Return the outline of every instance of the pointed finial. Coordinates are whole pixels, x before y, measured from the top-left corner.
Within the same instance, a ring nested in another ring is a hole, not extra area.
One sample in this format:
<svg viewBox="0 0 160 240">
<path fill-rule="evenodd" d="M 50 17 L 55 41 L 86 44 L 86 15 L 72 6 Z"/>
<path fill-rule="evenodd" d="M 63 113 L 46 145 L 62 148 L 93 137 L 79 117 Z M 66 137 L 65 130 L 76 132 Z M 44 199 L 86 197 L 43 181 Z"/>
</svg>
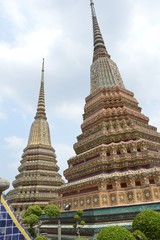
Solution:
<svg viewBox="0 0 160 240">
<path fill-rule="evenodd" d="M 106 57 L 110 58 L 110 56 L 107 51 L 105 45 L 100 29 L 99 25 L 97 20 L 96 13 L 94 5 L 93 0 L 90 0 L 91 10 L 92 14 L 93 28 L 93 32 L 94 48 L 94 52 L 93 61 L 94 61 L 98 58 L 102 56 L 108 56 Z"/>
<path fill-rule="evenodd" d="M 42 65 L 42 69 L 41 80 L 41 84 L 40 88 L 39 97 L 38 103 L 37 110 L 35 118 L 36 119 L 38 118 L 47 119 L 46 116 L 45 110 L 45 106 L 44 91 L 44 59 L 43 57 Z"/>
<path fill-rule="evenodd" d="M 90 3 L 92 12 L 92 16 L 96 16 L 96 14 L 93 1 L 91 0 L 90 1 Z"/>
<path fill-rule="evenodd" d="M 43 81 L 44 83 L 44 59 L 43 57 L 42 64 L 42 69 L 41 82 Z"/>
</svg>

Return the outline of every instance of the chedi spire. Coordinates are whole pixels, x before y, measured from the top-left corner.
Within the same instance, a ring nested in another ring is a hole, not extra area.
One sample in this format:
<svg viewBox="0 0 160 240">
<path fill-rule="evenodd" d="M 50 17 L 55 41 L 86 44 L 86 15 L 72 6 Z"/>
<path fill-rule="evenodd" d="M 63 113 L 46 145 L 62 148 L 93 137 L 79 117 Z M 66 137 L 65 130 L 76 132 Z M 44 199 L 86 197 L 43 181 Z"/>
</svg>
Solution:
<svg viewBox="0 0 160 240">
<path fill-rule="evenodd" d="M 35 119 L 40 118 L 48 119 L 46 117 L 45 109 L 45 105 L 44 92 L 44 59 L 43 57 L 42 67 L 41 82 L 40 90 L 39 94 L 39 98 L 38 102 L 37 111 L 35 118 Z"/>
<path fill-rule="evenodd" d="M 120 74 L 116 64 L 110 59 L 110 56 L 107 51 L 105 45 L 100 29 L 97 18 L 93 1 L 91 0 L 90 1 L 92 15 L 93 29 L 94 53 L 93 51 L 93 62 L 91 68 L 91 93 L 100 88 L 107 87 L 118 86 L 124 88 L 124 85 Z"/>
<path fill-rule="evenodd" d="M 98 24 L 95 12 L 93 1 L 91 1 L 91 6 L 93 22 L 94 38 L 94 56 L 91 68 L 91 91 L 90 95 L 86 97 L 86 102 L 84 107 L 83 122 L 81 126 L 82 133 L 77 137 L 77 142 L 74 144 L 75 156 L 68 160 L 68 168 L 64 171 L 64 175 L 68 182 L 60 187 L 59 192 L 59 197 L 56 201 L 62 211 L 64 206 L 69 203 L 71 212 L 80 209 L 91 209 L 87 212 L 88 216 L 87 220 L 90 227 L 95 225 L 96 221 L 110 221 L 110 218 L 106 219 L 106 213 L 104 213 L 104 208 L 108 207 L 138 204 L 156 202 L 160 202 L 160 135 L 155 127 L 149 125 L 149 118 L 142 113 L 138 103 L 131 91 L 125 89 L 116 64 L 112 61 L 107 52 L 104 43 Z M 96 216 L 92 222 L 90 217 L 93 213 Z M 102 212 L 101 220 L 97 219 Z M 97 213 L 92 210 L 98 209 Z"/>
<path fill-rule="evenodd" d="M 93 35 L 94 51 L 94 56 L 93 61 L 99 57 L 100 56 L 106 56 L 110 58 L 110 56 L 107 51 L 105 45 L 100 29 L 97 19 L 95 9 L 94 4 L 92 0 L 90 0 L 91 4 L 90 2 L 92 15 L 93 27 Z"/>
<path fill-rule="evenodd" d="M 44 60 L 43 58 L 42 69 L 41 83 L 38 104 L 37 110 L 34 122 L 32 124 L 30 131 L 27 147 L 24 149 L 20 165 L 18 169 L 19 173 L 15 178 L 13 182 L 14 189 L 9 192 L 7 196 L 8 201 L 14 209 L 18 214 L 18 215 L 22 215 L 28 206 L 32 205 L 37 204 L 43 207 L 49 202 L 57 197 L 57 188 L 63 184 L 63 181 L 60 174 L 58 173 L 59 169 L 57 163 L 55 151 L 51 144 L 49 124 L 48 124 L 45 111 L 44 86 Z"/>
</svg>

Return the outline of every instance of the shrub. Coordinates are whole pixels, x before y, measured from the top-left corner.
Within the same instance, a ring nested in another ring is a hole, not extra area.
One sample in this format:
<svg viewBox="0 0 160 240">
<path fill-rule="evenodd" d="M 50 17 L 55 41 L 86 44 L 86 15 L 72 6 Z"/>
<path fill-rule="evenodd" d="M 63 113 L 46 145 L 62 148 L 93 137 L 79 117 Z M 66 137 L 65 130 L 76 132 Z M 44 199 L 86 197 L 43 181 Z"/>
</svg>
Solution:
<svg viewBox="0 0 160 240">
<path fill-rule="evenodd" d="M 80 223 L 80 225 L 84 226 L 85 225 L 85 221 L 83 220 L 81 220 Z"/>
<path fill-rule="evenodd" d="M 28 227 L 27 231 L 28 230 L 32 237 L 35 237 L 35 234 L 34 225 L 38 223 L 39 217 L 42 213 L 42 210 L 40 206 L 36 205 L 31 205 L 33 206 L 29 206 L 23 215 L 23 216 L 22 220 L 25 225 L 26 223 Z"/>
<path fill-rule="evenodd" d="M 143 234 L 140 230 L 136 230 L 133 232 L 133 236 L 137 239 L 135 240 L 147 240 L 149 239 L 145 236 L 144 232 Z"/>
<path fill-rule="evenodd" d="M 29 206 L 25 212 L 23 216 L 24 218 L 32 214 L 34 214 L 38 216 L 40 216 L 42 214 L 42 210 L 40 206 L 36 205 L 31 205 L 33 206 Z"/>
<path fill-rule="evenodd" d="M 24 221 L 24 223 L 28 224 L 31 228 L 36 224 L 38 223 L 38 216 L 34 214 L 32 214 L 28 216 L 23 219 Z"/>
<path fill-rule="evenodd" d="M 144 233 L 146 237 L 150 240 L 159 240 L 160 238 L 160 213 L 150 210 L 146 210 L 138 214 L 137 215 L 134 219 L 132 225 L 133 230 L 139 230 Z"/>
<path fill-rule="evenodd" d="M 74 217 L 75 222 L 76 221 L 79 221 L 80 220 L 80 216 L 76 214 Z"/>
<path fill-rule="evenodd" d="M 81 217 L 83 214 L 83 210 L 77 210 L 76 214 Z"/>
<path fill-rule="evenodd" d="M 60 208 L 59 210 L 58 206 L 51 204 L 47 205 L 44 209 L 44 212 L 47 216 L 52 217 L 56 217 L 60 215 Z"/>
<path fill-rule="evenodd" d="M 75 224 L 73 224 L 73 226 L 76 230 L 77 229 L 78 240 L 80 237 L 80 228 L 81 228 L 85 225 L 85 221 L 81 219 L 81 218 L 83 214 L 83 210 L 77 210 L 76 214 L 74 216 Z"/>
<path fill-rule="evenodd" d="M 97 240 L 123 240 L 121 239 L 126 240 L 136 240 L 134 236 L 126 229 L 124 227 L 118 226 L 113 226 L 105 228 L 104 228 L 98 233 Z"/>
</svg>

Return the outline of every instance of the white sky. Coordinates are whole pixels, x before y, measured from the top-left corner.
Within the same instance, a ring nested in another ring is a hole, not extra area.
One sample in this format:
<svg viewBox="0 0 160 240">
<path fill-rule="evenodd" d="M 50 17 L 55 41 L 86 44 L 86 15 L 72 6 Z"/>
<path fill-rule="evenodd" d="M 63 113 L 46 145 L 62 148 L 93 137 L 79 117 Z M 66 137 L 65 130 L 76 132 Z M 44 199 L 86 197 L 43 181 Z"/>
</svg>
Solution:
<svg viewBox="0 0 160 240">
<path fill-rule="evenodd" d="M 45 79 L 46 111 L 51 133 L 52 145 L 56 151 L 58 163 L 61 174 L 67 167 L 67 161 L 74 153 L 72 145 L 76 142 L 76 138 L 81 132 L 82 117 L 85 97 L 89 95 L 90 90 L 90 67 L 92 60 L 92 24 L 89 0 L 0 0 L 0 104 L 0 148 L 1 158 L 0 177 L 4 178 L 12 182 L 18 173 L 17 169 L 20 164 L 21 157 L 23 150 L 26 146 L 31 125 L 35 116 L 37 105 L 40 83 L 42 58 L 45 57 Z M 118 66 L 127 89 L 133 91 L 142 108 L 142 112 L 150 118 L 150 124 L 154 125 L 160 129 L 160 13 L 160 0 L 95 0 L 96 13 L 107 49 Z"/>
</svg>

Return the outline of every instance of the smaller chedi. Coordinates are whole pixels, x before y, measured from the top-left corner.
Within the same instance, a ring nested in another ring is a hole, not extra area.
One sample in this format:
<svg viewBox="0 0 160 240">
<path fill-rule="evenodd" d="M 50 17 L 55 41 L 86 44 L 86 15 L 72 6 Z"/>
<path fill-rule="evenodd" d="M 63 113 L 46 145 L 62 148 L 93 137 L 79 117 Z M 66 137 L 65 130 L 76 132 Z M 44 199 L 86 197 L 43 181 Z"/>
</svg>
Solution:
<svg viewBox="0 0 160 240">
<path fill-rule="evenodd" d="M 43 58 L 41 83 L 38 104 L 37 110 L 34 121 L 31 127 L 27 147 L 24 149 L 19 169 L 19 174 L 14 178 L 16 178 L 13 182 L 14 189 L 10 191 L 7 195 L 7 199 L 17 214 L 21 215 L 30 205 L 38 204 L 43 208 L 46 204 L 57 197 L 57 188 L 64 183 L 60 174 L 58 173 L 59 169 L 57 163 L 55 151 L 51 144 L 50 131 L 45 111 L 44 85 L 44 60 Z"/>
<path fill-rule="evenodd" d="M 70 210 L 104 208 L 104 207 L 128 205 L 160 201 L 160 135 L 155 127 L 149 125 L 149 119 L 142 113 L 137 101 L 132 92 L 126 89 L 118 69 L 107 50 L 99 27 L 93 1 L 91 0 L 91 6 L 93 26 L 93 35 L 94 43 L 93 62 L 91 66 L 91 93 L 86 99 L 84 110 L 83 121 L 81 126 L 82 134 L 77 137 L 77 142 L 73 145 L 76 155 L 68 160 L 68 168 L 64 171 L 64 175 L 69 182 L 60 187 L 59 192 L 59 198 L 55 201 L 63 211 L 65 206 L 70 205 Z"/>
</svg>

